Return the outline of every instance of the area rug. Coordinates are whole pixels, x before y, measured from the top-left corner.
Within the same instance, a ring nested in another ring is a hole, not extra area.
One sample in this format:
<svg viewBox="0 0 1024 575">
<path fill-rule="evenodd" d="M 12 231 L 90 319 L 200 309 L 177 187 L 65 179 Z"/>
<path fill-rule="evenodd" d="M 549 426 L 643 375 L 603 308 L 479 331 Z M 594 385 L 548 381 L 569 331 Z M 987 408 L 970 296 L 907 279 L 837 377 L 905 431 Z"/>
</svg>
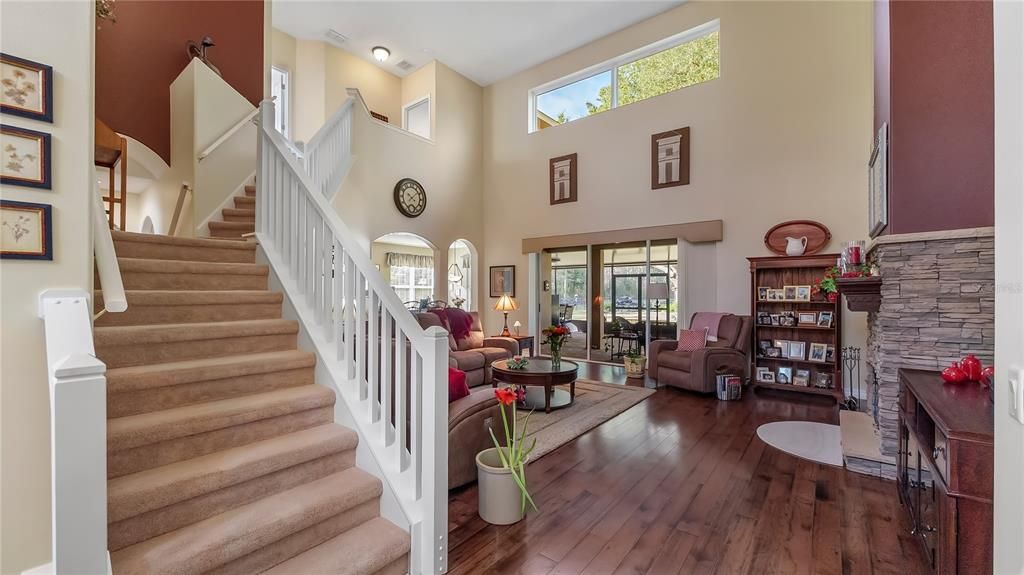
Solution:
<svg viewBox="0 0 1024 575">
<path fill-rule="evenodd" d="M 767 444 L 780 450 L 800 458 L 824 464 L 843 467 L 840 427 L 835 425 L 803 421 L 782 421 L 761 425 L 757 430 L 758 437 Z"/>
<path fill-rule="evenodd" d="M 538 440 L 530 459 L 534 461 L 630 408 L 653 394 L 654 390 L 638 387 L 604 383 L 588 380 L 578 380 L 576 384 L 575 399 L 573 405 L 547 413 L 542 409 L 533 411 L 528 424 L 528 441 Z M 527 412 L 519 409 L 518 418 L 521 423 L 525 419 Z"/>
</svg>

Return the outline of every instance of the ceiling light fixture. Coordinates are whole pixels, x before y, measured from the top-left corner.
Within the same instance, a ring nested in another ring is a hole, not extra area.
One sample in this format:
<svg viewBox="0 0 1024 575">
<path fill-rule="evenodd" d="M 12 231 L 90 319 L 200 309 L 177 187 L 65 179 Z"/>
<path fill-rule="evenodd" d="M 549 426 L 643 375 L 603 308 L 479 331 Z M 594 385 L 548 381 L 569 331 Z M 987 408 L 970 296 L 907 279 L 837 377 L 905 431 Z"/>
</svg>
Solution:
<svg viewBox="0 0 1024 575">
<path fill-rule="evenodd" d="M 371 51 L 374 57 L 377 61 L 382 63 L 386 61 L 390 56 L 390 51 L 386 48 L 382 46 L 375 46 Z"/>
</svg>

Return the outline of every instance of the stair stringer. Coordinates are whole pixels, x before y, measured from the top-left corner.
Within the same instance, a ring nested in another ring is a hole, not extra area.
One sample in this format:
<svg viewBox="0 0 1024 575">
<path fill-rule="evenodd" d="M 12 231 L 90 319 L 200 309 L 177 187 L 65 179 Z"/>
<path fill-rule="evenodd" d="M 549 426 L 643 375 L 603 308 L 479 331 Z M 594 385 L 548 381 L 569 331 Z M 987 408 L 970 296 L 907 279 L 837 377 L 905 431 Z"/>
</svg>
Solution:
<svg viewBox="0 0 1024 575">
<path fill-rule="evenodd" d="M 381 480 L 383 489 L 380 499 L 380 515 L 411 535 L 411 522 L 403 510 L 395 489 L 384 472 L 369 445 L 369 440 L 361 428 L 357 419 L 352 415 L 348 401 L 341 389 L 349 380 L 337 369 L 334 361 L 323 356 L 321 350 L 334 348 L 334 343 L 313 336 L 306 326 L 316 321 L 313 312 L 295 304 L 298 295 L 295 284 L 281 280 L 276 272 L 278 263 L 259 245 L 256 251 L 256 263 L 269 265 L 268 289 L 281 292 L 284 296 L 282 304 L 282 318 L 297 321 L 299 326 L 297 345 L 298 349 L 316 354 L 315 378 L 316 384 L 331 387 L 337 398 L 335 405 L 335 422 L 354 431 L 360 436 L 356 451 L 356 466 Z"/>
</svg>

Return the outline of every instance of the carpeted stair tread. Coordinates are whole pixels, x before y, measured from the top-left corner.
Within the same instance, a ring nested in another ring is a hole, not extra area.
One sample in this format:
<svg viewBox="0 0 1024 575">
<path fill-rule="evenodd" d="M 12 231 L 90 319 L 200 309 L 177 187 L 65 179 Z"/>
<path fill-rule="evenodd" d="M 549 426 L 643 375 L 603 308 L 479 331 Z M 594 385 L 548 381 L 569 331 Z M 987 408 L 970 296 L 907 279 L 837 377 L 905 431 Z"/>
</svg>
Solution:
<svg viewBox="0 0 1024 575">
<path fill-rule="evenodd" d="M 210 221 L 208 225 L 211 231 L 218 230 L 246 232 L 254 231 L 255 222 L 251 221 L 247 222 L 239 221 Z"/>
<path fill-rule="evenodd" d="M 125 241 L 188 247 L 202 247 L 224 249 L 236 249 L 254 252 L 256 246 L 240 245 L 236 243 L 217 239 L 177 237 L 164 235 L 129 232 L 112 230 L 111 235 L 115 243 L 119 241 Z"/>
<path fill-rule="evenodd" d="M 202 274 L 267 276 L 269 272 L 269 267 L 261 264 L 174 260 L 169 260 L 142 258 L 118 258 L 118 263 L 122 273 L 128 272 L 160 274 Z"/>
<path fill-rule="evenodd" d="M 316 427 L 116 478 L 108 481 L 108 522 L 112 523 L 250 480 L 283 469 L 332 454 L 355 449 L 358 442 L 358 434 L 338 424 L 327 424 Z"/>
<path fill-rule="evenodd" d="M 256 194 L 256 187 L 253 185 L 246 185 L 244 189 L 245 195 L 249 197 L 254 197 Z"/>
<path fill-rule="evenodd" d="M 238 221 L 255 222 L 255 209 L 224 208 L 222 211 L 222 218 L 226 221 Z"/>
<path fill-rule="evenodd" d="M 234 196 L 234 201 L 235 207 L 240 208 L 245 208 L 254 209 L 256 197 L 244 196 Z"/>
<path fill-rule="evenodd" d="M 298 334 L 298 322 L 293 320 L 277 319 L 260 319 L 223 322 L 98 327 L 94 328 L 94 341 L 97 349 L 116 346 L 150 344 L 162 344 L 185 341 L 208 340 L 267 335 Z"/>
<path fill-rule="evenodd" d="M 264 575 L 371 575 L 385 568 L 410 552 L 410 535 L 385 519 L 379 517 L 366 522 L 331 539 L 264 572 Z"/>
<path fill-rule="evenodd" d="M 281 351 L 218 357 L 110 369 L 106 372 L 108 393 L 117 393 L 179 385 L 196 382 L 313 367 L 316 361 L 313 353 L 297 350 Z"/>
<path fill-rule="evenodd" d="M 303 385 L 268 392 L 197 404 L 159 411 L 110 419 L 107 426 L 107 440 L 108 452 L 115 452 L 175 439 L 242 425 L 261 420 L 332 406 L 335 401 L 334 391 L 324 386 L 316 385 Z"/>
<path fill-rule="evenodd" d="M 283 293 L 264 290 L 125 290 L 130 309 L 132 305 L 149 306 L 223 305 L 265 303 L 279 303 L 283 301 Z M 97 290 L 95 294 L 97 300 L 101 300 L 103 291 Z M 95 307 L 96 312 L 103 307 L 98 301 Z"/>
<path fill-rule="evenodd" d="M 382 495 L 382 486 L 378 479 L 357 468 L 348 469 L 273 495 L 120 550 L 111 555 L 113 571 L 119 575 L 159 575 L 204 573 L 268 546 L 292 534 L 343 513 Z M 347 550 L 351 554 L 360 554 L 361 550 Z"/>
</svg>

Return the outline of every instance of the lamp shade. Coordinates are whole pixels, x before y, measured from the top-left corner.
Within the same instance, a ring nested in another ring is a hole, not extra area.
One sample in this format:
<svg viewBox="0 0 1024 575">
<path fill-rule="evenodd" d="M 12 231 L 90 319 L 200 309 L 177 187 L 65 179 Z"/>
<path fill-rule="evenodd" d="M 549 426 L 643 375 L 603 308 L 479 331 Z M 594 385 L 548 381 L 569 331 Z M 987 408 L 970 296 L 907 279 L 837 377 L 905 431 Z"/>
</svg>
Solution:
<svg viewBox="0 0 1024 575">
<path fill-rule="evenodd" d="M 514 299 L 513 299 L 507 294 L 503 294 L 499 299 L 494 308 L 495 310 L 505 312 L 518 310 L 518 307 Z"/>
<path fill-rule="evenodd" d="M 669 299 L 670 296 L 668 283 L 652 283 L 654 282 L 648 284 L 647 289 L 647 297 L 649 300 L 660 299 Z"/>
<path fill-rule="evenodd" d="M 513 327 L 517 327 L 515 328 L 521 327 L 521 322 L 517 320 L 517 321 L 514 322 Z"/>
</svg>

